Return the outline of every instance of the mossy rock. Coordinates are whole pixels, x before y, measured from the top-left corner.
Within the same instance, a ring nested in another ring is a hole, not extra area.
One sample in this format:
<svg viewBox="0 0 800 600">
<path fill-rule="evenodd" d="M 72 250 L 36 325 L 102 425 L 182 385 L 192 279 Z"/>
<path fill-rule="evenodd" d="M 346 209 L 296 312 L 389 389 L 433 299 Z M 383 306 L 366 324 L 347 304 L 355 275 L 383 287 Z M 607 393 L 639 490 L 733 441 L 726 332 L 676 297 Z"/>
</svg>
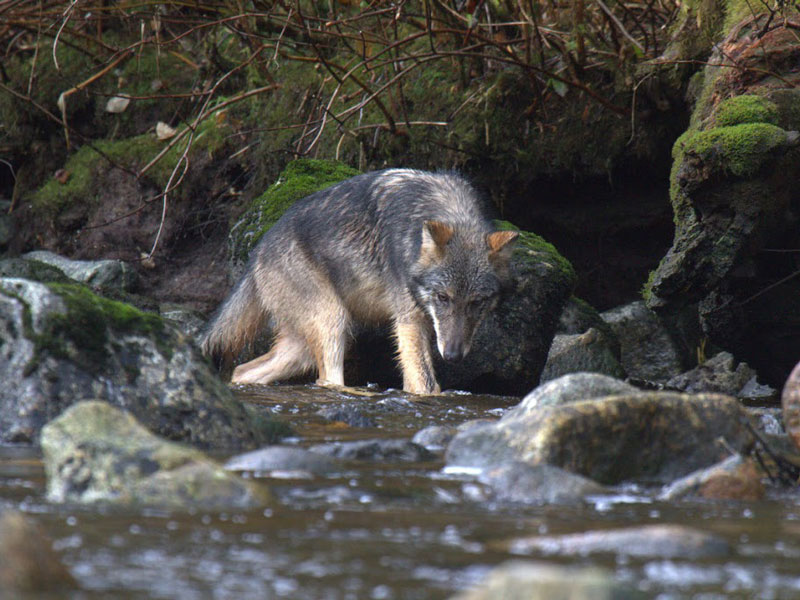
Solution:
<svg viewBox="0 0 800 600">
<path fill-rule="evenodd" d="M 127 505 L 168 507 L 180 510 L 207 509 L 255 508 L 270 503 L 269 489 L 257 482 L 247 481 L 230 472 L 198 450 L 159 438 L 140 424 L 131 414 L 102 401 L 89 401 L 76 404 L 43 428 L 41 441 L 47 477 L 48 498 L 54 502 L 108 502 Z"/>
<path fill-rule="evenodd" d="M 245 263 L 250 252 L 264 233 L 273 225 L 293 203 L 313 193 L 329 187 L 334 184 L 359 174 L 358 170 L 336 161 L 312 159 L 298 159 L 288 164 L 275 183 L 253 201 L 241 221 L 234 226 L 230 239 L 231 257 L 235 266 Z"/>
<path fill-rule="evenodd" d="M 778 125 L 779 114 L 777 105 L 769 100 L 753 93 L 729 98 L 718 105 L 715 110 L 714 117 L 717 127 L 724 127 L 748 123 L 765 123 Z"/>
<path fill-rule="evenodd" d="M 35 443 L 43 426 L 73 404 L 83 399 L 100 399 L 129 410 L 149 428 L 168 439 L 184 441 L 200 447 L 226 449 L 249 448 L 276 441 L 287 429 L 256 409 L 237 402 L 229 389 L 219 378 L 191 340 L 158 315 L 147 313 L 127 304 L 97 296 L 81 285 L 57 283 L 44 284 L 23 279 L 1 278 L 0 283 L 0 346 L 4 360 L 0 361 L 0 379 L 16 383 L 0 388 L 0 442 Z"/>
<path fill-rule="evenodd" d="M 769 123 L 758 122 L 739 124 L 700 131 L 688 131 L 676 141 L 672 154 L 678 167 L 686 155 L 693 155 L 724 172 L 728 172 L 736 176 L 745 177 L 754 175 L 771 156 L 772 151 L 786 146 L 796 141 L 796 134 L 788 133 L 781 128 Z"/>
<path fill-rule="evenodd" d="M 507 230 L 516 231 L 520 234 L 516 242 L 516 246 L 513 257 L 515 261 L 526 263 L 542 263 L 551 265 L 560 271 L 564 277 L 571 281 L 573 286 L 577 279 L 577 275 L 570 261 L 563 256 L 553 245 L 537 234 L 521 230 L 510 222 L 501 220 L 495 220 L 494 225 L 499 230 Z"/>
<path fill-rule="evenodd" d="M 152 134 L 144 134 L 121 140 L 98 140 L 83 146 L 69 157 L 63 169 L 69 175 L 64 183 L 53 177 L 30 196 L 35 215 L 51 219 L 74 204 L 83 203 L 92 206 L 109 192 L 100 185 L 99 173 L 117 165 L 136 174 L 163 150 L 170 141 L 160 141 Z M 193 139 L 189 157 L 197 157 L 200 153 L 215 154 L 225 143 L 225 126 L 211 116 L 199 125 Z M 177 143 L 156 163 L 144 174 L 144 180 L 161 189 L 165 187 L 189 140 L 185 138 Z M 180 188 L 173 193 L 180 194 Z"/>
</svg>

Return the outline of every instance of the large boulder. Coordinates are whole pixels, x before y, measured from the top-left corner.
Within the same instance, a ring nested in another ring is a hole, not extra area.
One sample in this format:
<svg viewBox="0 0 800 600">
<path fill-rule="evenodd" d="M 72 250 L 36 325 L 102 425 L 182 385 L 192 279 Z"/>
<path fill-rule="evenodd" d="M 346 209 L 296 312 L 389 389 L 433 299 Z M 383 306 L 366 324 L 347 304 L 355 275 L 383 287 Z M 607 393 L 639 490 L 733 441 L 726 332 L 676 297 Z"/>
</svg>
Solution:
<svg viewBox="0 0 800 600">
<path fill-rule="evenodd" d="M 785 379 L 800 351 L 800 281 L 793 276 L 797 268 L 795 254 L 788 252 L 800 243 L 800 204 L 796 186 L 800 173 L 800 76 L 796 68 L 800 53 L 796 38 L 797 12 L 789 9 L 779 17 L 769 5 L 729 2 L 718 4 L 727 14 L 716 22 L 725 25 L 702 69 L 693 81 L 696 101 L 688 130 L 675 141 L 669 189 L 676 228 L 673 243 L 643 290 L 649 307 L 660 313 L 688 343 L 690 351 L 703 343 L 703 337 L 752 365 L 770 385 L 777 386 Z"/>
<path fill-rule="evenodd" d="M 122 303 L 101 298 L 82 286 L 70 284 L 43 284 L 22 279 L 0 278 L 0 379 L 5 382 L 0 388 L 0 442 L 36 442 L 43 425 L 57 416 L 67 407 L 83 399 L 100 399 L 130 410 L 150 429 L 169 439 L 185 441 L 199 446 L 228 448 L 253 447 L 269 440 L 268 423 L 234 400 L 231 391 L 217 377 L 193 343 L 165 320 Z"/>
<path fill-rule="evenodd" d="M 258 483 L 240 478 L 196 449 L 162 439 L 148 431 L 130 414 L 102 401 L 88 401 L 76 404 L 43 428 L 41 439 L 47 482 L 47 497 L 52 502 L 108 502 L 127 505 L 150 505 L 183 509 L 242 509 L 258 507 L 270 502 L 269 490 Z"/>
<path fill-rule="evenodd" d="M 605 484 L 615 484 L 625 481 L 664 483 L 716 462 L 727 456 L 731 448 L 745 453 L 753 443 L 747 424 L 747 415 L 735 399 L 721 395 L 685 395 L 668 392 L 645 392 L 585 400 L 557 406 L 545 406 L 523 413 L 510 411 L 498 422 L 475 426 L 460 433 L 449 444 L 446 454 L 447 465 L 487 469 L 511 461 L 521 461 L 533 465 L 545 463 L 557 466 Z"/>
</svg>

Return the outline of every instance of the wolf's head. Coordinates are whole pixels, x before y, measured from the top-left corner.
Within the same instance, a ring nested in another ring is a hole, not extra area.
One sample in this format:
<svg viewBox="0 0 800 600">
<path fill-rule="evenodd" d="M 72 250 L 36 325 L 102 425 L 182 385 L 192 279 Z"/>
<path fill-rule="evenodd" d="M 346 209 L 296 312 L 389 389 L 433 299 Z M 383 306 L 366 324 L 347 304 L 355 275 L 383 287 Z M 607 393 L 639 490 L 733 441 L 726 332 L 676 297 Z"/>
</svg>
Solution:
<svg viewBox="0 0 800 600">
<path fill-rule="evenodd" d="M 489 233 L 471 228 L 434 221 L 427 221 L 423 224 L 419 256 L 412 273 L 412 292 L 418 305 L 431 317 L 436 334 L 438 350 L 444 359 L 450 361 L 462 359 L 469 352 L 474 333 L 486 314 L 495 307 L 513 248 L 513 242 L 519 235 L 513 231 L 500 231 Z"/>
</svg>

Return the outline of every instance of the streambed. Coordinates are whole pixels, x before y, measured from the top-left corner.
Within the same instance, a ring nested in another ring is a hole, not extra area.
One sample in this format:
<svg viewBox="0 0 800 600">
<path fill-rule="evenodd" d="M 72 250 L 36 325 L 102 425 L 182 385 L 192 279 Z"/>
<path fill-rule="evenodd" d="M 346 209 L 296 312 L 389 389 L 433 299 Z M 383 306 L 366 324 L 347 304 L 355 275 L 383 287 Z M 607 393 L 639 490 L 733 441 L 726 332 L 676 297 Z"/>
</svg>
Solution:
<svg viewBox="0 0 800 600">
<path fill-rule="evenodd" d="M 74 598 L 260 598 L 333 599 L 446 598 L 482 580 L 494 566 L 516 556 L 508 550 L 509 539 L 655 524 L 682 524 L 723 537 L 733 549 L 726 557 L 700 560 L 652 556 L 639 558 L 614 554 L 531 555 L 527 557 L 561 564 L 602 566 L 654 598 L 794 598 L 800 596 L 800 495 L 772 490 L 766 501 L 742 503 L 686 501 L 671 503 L 653 501 L 653 490 L 623 487 L 579 505 L 515 506 L 491 502 L 486 491 L 467 474 L 446 472 L 441 459 L 411 464 L 360 462 L 331 477 L 306 478 L 295 472 L 274 473 L 268 481 L 277 500 L 274 507 L 259 511 L 207 512 L 131 511 L 118 508 L 52 505 L 44 499 L 45 482 L 40 454 L 26 447 L 0 447 L 0 502 L 34 516 L 54 540 L 56 549 L 81 586 Z M 236 390 L 239 399 L 258 405 L 291 425 L 297 434 L 283 443 L 306 446 L 316 443 L 382 438 L 407 438 L 428 425 L 457 425 L 473 418 L 496 419 L 519 399 L 461 394 L 415 400 L 399 392 L 380 392 L 364 389 L 335 392 L 310 386 L 252 386 Z M 340 406 L 353 407 L 373 425 L 355 428 L 317 415 L 320 409 Z"/>
</svg>

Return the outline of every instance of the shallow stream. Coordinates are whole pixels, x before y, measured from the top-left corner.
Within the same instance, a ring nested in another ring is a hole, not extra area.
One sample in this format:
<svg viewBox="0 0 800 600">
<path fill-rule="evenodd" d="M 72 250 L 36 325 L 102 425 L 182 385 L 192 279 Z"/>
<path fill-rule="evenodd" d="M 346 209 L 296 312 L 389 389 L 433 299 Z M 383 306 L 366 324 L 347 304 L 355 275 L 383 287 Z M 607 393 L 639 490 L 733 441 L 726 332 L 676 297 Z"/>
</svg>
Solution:
<svg viewBox="0 0 800 600">
<path fill-rule="evenodd" d="M 563 564 L 603 566 L 654 598 L 800 598 L 800 494 L 781 493 L 759 503 L 656 502 L 647 491 L 628 487 L 578 506 L 521 507 L 491 503 L 482 487 L 466 475 L 445 473 L 441 461 L 399 465 L 363 463 L 336 477 L 305 479 L 289 473 L 268 480 L 277 501 L 273 508 L 251 512 L 181 513 L 151 510 L 133 512 L 107 507 L 54 506 L 44 499 L 45 484 L 40 455 L 33 449 L 0 446 L 0 504 L 19 508 L 41 522 L 82 589 L 74 598 L 143 598 L 438 599 L 480 582 L 493 567 L 512 557 L 506 543 L 515 537 L 576 532 L 657 523 L 683 524 L 725 537 L 734 549 L 727 558 L 708 560 L 641 558 L 605 554 L 529 557 Z M 429 424 L 458 424 L 474 418 L 496 418 L 519 399 L 457 394 L 415 401 L 400 393 L 361 391 L 335 393 L 310 386 L 274 386 L 236 390 L 240 399 L 260 405 L 291 425 L 297 435 L 285 442 L 303 446 L 318 442 L 376 438 L 408 438 Z M 343 404 L 357 406 L 377 426 L 359 428 L 328 422 L 316 414 L 322 407 Z"/>
</svg>

